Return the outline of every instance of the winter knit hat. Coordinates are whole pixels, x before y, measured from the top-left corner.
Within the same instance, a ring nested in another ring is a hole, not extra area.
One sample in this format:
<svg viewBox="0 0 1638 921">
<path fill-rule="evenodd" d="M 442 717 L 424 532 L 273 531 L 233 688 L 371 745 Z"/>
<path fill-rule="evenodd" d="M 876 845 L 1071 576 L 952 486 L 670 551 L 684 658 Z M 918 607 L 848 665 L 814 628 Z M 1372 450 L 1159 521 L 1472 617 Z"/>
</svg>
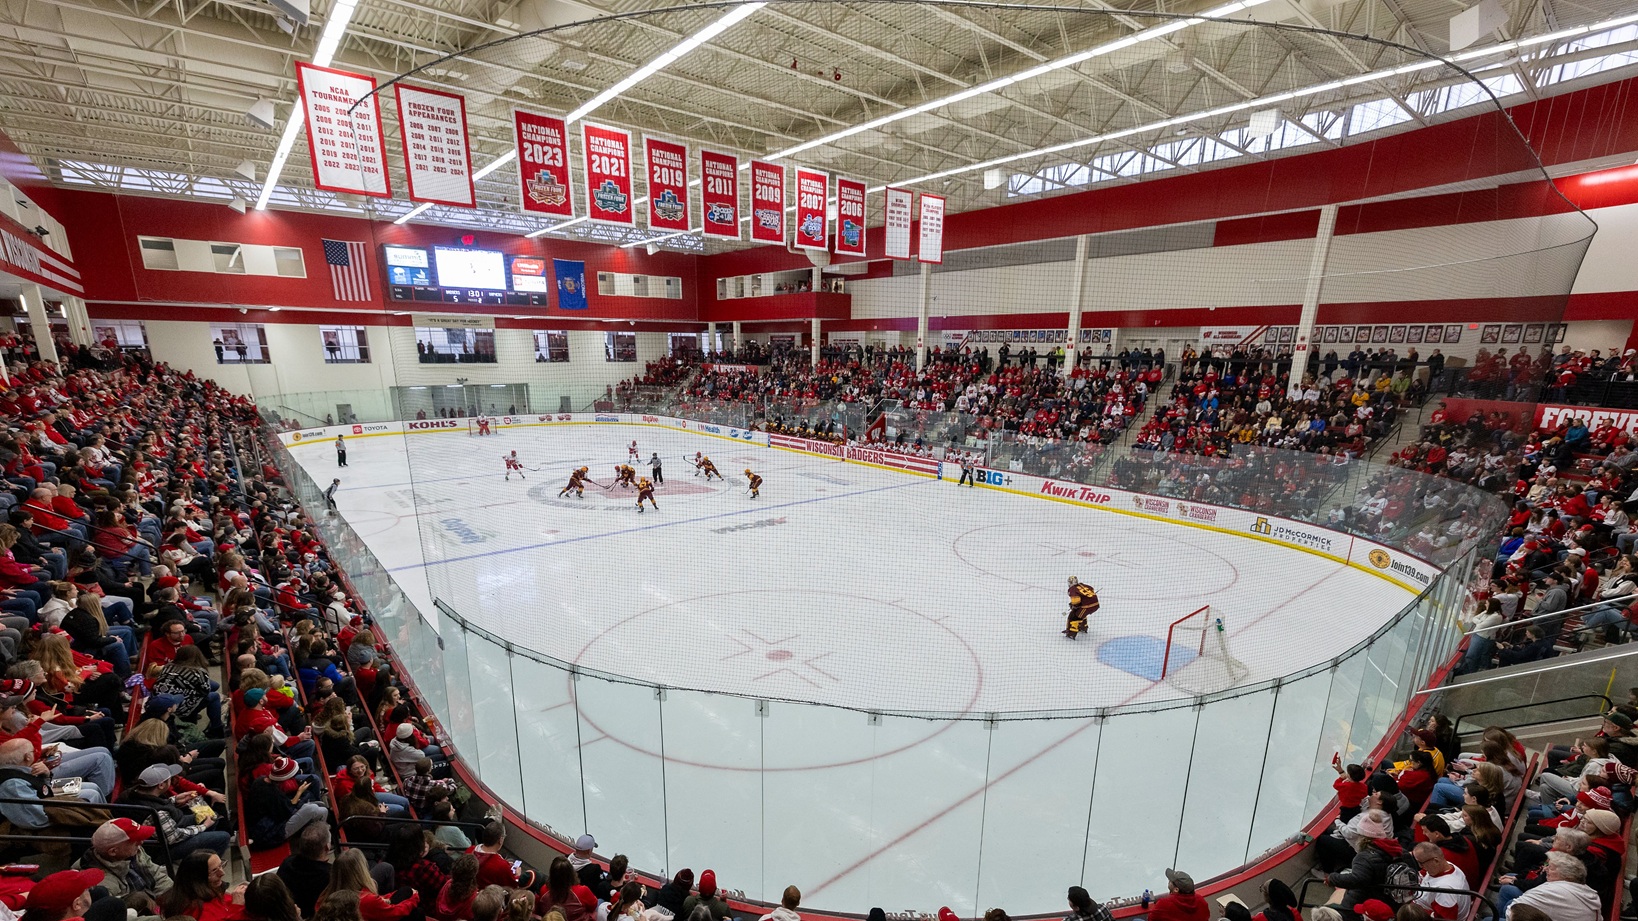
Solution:
<svg viewBox="0 0 1638 921">
<path fill-rule="evenodd" d="M 1611 805 L 1611 791 L 1606 787 L 1601 786 L 1590 790 L 1582 791 L 1577 794 L 1577 800 L 1591 810 L 1609 810 Z"/>
<path fill-rule="evenodd" d="M 708 869 L 702 872 L 700 876 L 698 889 L 700 897 L 707 900 L 711 899 L 716 895 L 717 887 L 717 881 L 714 870 Z"/>
<path fill-rule="evenodd" d="M 1374 819 L 1367 813 L 1361 816 L 1357 828 L 1361 836 L 1372 839 L 1393 838 L 1393 831 L 1391 825 L 1391 819 L 1383 818 Z"/>
</svg>

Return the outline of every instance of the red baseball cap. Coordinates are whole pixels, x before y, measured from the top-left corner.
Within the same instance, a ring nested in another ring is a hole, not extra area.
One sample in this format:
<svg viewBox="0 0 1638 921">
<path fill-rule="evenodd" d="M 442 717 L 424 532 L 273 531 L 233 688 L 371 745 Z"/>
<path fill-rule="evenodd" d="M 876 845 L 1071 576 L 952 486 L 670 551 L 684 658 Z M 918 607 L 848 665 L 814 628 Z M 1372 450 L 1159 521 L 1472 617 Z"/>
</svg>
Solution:
<svg viewBox="0 0 1638 921">
<path fill-rule="evenodd" d="M 106 822 L 93 833 L 92 840 L 94 846 L 106 846 L 131 842 L 145 842 L 157 832 L 154 826 L 140 824 L 132 819 L 121 817 Z"/>
<path fill-rule="evenodd" d="M 63 912 L 71 909 L 76 900 L 91 887 L 101 884 L 104 878 L 104 871 L 92 869 L 76 871 L 70 870 L 51 874 L 35 885 L 29 892 L 24 906 L 24 910 L 39 910 L 47 912 Z"/>
</svg>

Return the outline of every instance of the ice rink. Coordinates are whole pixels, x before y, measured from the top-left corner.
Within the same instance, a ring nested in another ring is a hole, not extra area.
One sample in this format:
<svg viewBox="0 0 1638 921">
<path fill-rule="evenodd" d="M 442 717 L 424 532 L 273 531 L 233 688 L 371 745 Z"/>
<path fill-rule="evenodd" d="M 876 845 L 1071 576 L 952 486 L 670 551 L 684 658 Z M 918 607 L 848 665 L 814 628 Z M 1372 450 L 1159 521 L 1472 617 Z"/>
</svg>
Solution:
<svg viewBox="0 0 1638 921">
<path fill-rule="evenodd" d="M 338 471 L 331 441 L 296 445 L 291 452 L 321 485 L 340 475 L 339 510 L 433 624 L 435 597 L 494 635 L 568 663 L 672 687 L 881 711 L 972 715 L 1102 707 L 1184 696 L 1158 677 L 1167 624 L 1206 603 L 1223 619 L 1231 653 L 1250 667 L 1249 683 L 1324 662 L 1368 636 L 1414 598 L 1400 585 L 1312 553 L 1201 527 L 1162 522 L 676 430 L 636 425 L 570 425 L 512 429 L 481 440 L 461 432 L 350 439 L 350 467 Z M 1176 798 L 1202 764 L 1088 763 L 1084 744 L 1135 731 L 1123 746 L 1159 760 L 1176 733 L 1235 735 L 1235 725 L 1195 726 L 1187 708 L 1111 721 L 1015 722 L 992 734 L 979 722 L 905 720 L 862 746 L 851 729 L 830 740 L 822 718 L 787 745 L 762 738 L 752 768 L 736 751 L 696 750 L 670 732 L 652 747 L 621 731 L 620 700 L 578 692 L 549 677 L 529 700 L 475 702 L 517 708 L 520 809 L 571 835 L 588 829 L 646 870 L 695 869 L 710 855 L 724 885 L 772 899 L 790 881 L 802 887 L 806 904 L 850 911 L 923 903 L 933 892 L 965 914 L 1003 903 L 1013 912 L 1059 910 L 1062 890 L 1078 876 L 1097 897 L 1163 886 L 1158 872 L 1198 850 L 1196 878 L 1240 863 L 1252 819 L 1250 802 L 1216 804 L 1239 841 L 1181 844 L 1175 813 L 1148 842 L 1140 829 L 1108 855 L 1093 851 L 1102 823 L 1149 808 L 1150 795 Z M 577 465 L 606 486 L 634 438 L 645 463 L 657 451 L 665 467 L 656 510 L 638 514 L 632 490 L 588 485 L 584 499 L 557 495 Z M 1089 634 L 1074 642 L 1063 637 L 1067 576 L 1095 586 L 1103 603 Z M 528 747 L 539 742 L 542 770 L 556 757 L 577 760 L 585 793 L 562 797 L 536 777 Z M 1267 837 L 1295 832 L 1313 764 L 1330 760 L 1328 750 L 1291 752 L 1291 772 L 1303 785 Z M 1061 836 L 1070 878 L 1036 878 L 1050 893 L 1029 892 L 1046 848 Z M 762 802 L 750 834 L 715 817 L 739 796 Z M 926 772 L 914 796 L 880 796 L 887 774 Z M 578 736 L 566 743 L 548 711 L 566 704 L 579 713 Z M 627 755 L 594 784 L 593 751 L 613 745 Z M 729 479 L 707 483 L 683 459 L 706 453 Z M 628 756 L 663 760 L 665 792 L 643 789 L 653 776 Z M 1254 715 L 1258 764 L 1263 759 L 1271 702 Z M 501 455 L 514 449 L 530 471 L 505 482 Z M 747 497 L 745 468 L 765 477 L 761 499 Z M 662 841 L 639 817 L 656 809 L 667 825 Z M 1017 823 L 1017 841 L 995 839 L 998 821 Z M 1061 780 L 1078 790 L 1060 802 L 1052 791 Z M 699 719 L 725 723 L 707 704 Z"/>
</svg>

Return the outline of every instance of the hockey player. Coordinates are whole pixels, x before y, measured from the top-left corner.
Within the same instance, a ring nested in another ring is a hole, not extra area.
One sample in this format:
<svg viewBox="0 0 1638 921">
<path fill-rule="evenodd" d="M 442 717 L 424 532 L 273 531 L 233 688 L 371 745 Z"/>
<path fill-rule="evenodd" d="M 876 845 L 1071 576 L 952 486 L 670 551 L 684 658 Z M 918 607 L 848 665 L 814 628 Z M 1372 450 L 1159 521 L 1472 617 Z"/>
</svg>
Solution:
<svg viewBox="0 0 1638 921">
<path fill-rule="evenodd" d="M 640 453 L 637 445 L 637 441 L 633 439 L 628 448 L 628 461 L 641 462 Z"/>
<path fill-rule="evenodd" d="M 636 487 L 638 492 L 637 499 L 637 508 L 640 513 L 644 512 L 643 502 L 646 500 L 657 510 L 657 503 L 654 499 L 653 492 L 653 484 L 645 477 L 637 480 Z"/>
<path fill-rule="evenodd" d="M 615 486 L 634 486 L 636 481 L 635 474 L 635 469 L 629 465 L 624 464 L 615 466 Z"/>
<path fill-rule="evenodd" d="M 748 467 L 744 472 L 748 479 L 750 492 L 750 497 L 754 499 L 759 497 L 759 491 L 763 481 L 762 477 L 753 473 Z"/>
<path fill-rule="evenodd" d="M 708 482 L 714 476 L 719 480 L 724 479 L 709 457 L 701 456 L 699 468 L 704 474 Z"/>
<path fill-rule="evenodd" d="M 487 435 L 491 434 L 490 427 L 490 419 L 486 416 L 481 416 L 477 419 L 478 435 Z"/>
<path fill-rule="evenodd" d="M 517 452 L 514 450 L 507 455 L 503 456 L 506 472 L 506 480 L 509 481 L 510 475 L 514 471 L 518 473 L 521 479 L 527 479 L 524 474 L 522 465 L 517 456 Z"/>
<path fill-rule="evenodd" d="M 590 469 L 583 466 L 572 472 L 568 483 L 559 493 L 560 498 L 572 491 L 576 493 L 577 498 L 584 499 L 584 484 L 586 475 Z"/>
<path fill-rule="evenodd" d="M 1072 639 L 1078 639 L 1079 635 L 1087 630 L 1089 617 L 1099 609 L 1099 602 L 1095 589 L 1089 586 L 1081 584 L 1076 577 L 1070 576 L 1068 580 L 1068 591 L 1070 603 L 1067 624 L 1063 634 Z"/>
<path fill-rule="evenodd" d="M 691 463 L 694 467 L 696 472 L 694 476 L 698 477 L 704 469 L 703 465 L 706 460 L 702 452 L 697 451 L 695 457 Z"/>
</svg>

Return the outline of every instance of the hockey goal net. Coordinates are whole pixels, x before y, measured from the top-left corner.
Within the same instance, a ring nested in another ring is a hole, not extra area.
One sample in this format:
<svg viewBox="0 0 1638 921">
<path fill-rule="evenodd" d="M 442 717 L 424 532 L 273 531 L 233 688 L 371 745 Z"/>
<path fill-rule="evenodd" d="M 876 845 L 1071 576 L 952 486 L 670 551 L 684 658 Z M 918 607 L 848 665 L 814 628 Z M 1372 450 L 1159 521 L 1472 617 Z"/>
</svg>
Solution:
<svg viewBox="0 0 1638 921">
<path fill-rule="evenodd" d="M 469 436 L 476 436 L 482 434 L 494 435 L 499 434 L 503 431 L 499 417 L 468 417 L 467 422 L 467 428 Z M 487 432 L 481 431 L 480 426 L 481 420 L 488 423 Z"/>
<path fill-rule="evenodd" d="M 1243 682 L 1250 674 L 1250 668 L 1233 656 L 1230 650 L 1225 622 L 1221 613 L 1208 604 L 1174 621 L 1169 625 L 1161 672 L 1161 679 L 1182 691 L 1194 694 L 1213 693 L 1231 688 Z"/>
</svg>

